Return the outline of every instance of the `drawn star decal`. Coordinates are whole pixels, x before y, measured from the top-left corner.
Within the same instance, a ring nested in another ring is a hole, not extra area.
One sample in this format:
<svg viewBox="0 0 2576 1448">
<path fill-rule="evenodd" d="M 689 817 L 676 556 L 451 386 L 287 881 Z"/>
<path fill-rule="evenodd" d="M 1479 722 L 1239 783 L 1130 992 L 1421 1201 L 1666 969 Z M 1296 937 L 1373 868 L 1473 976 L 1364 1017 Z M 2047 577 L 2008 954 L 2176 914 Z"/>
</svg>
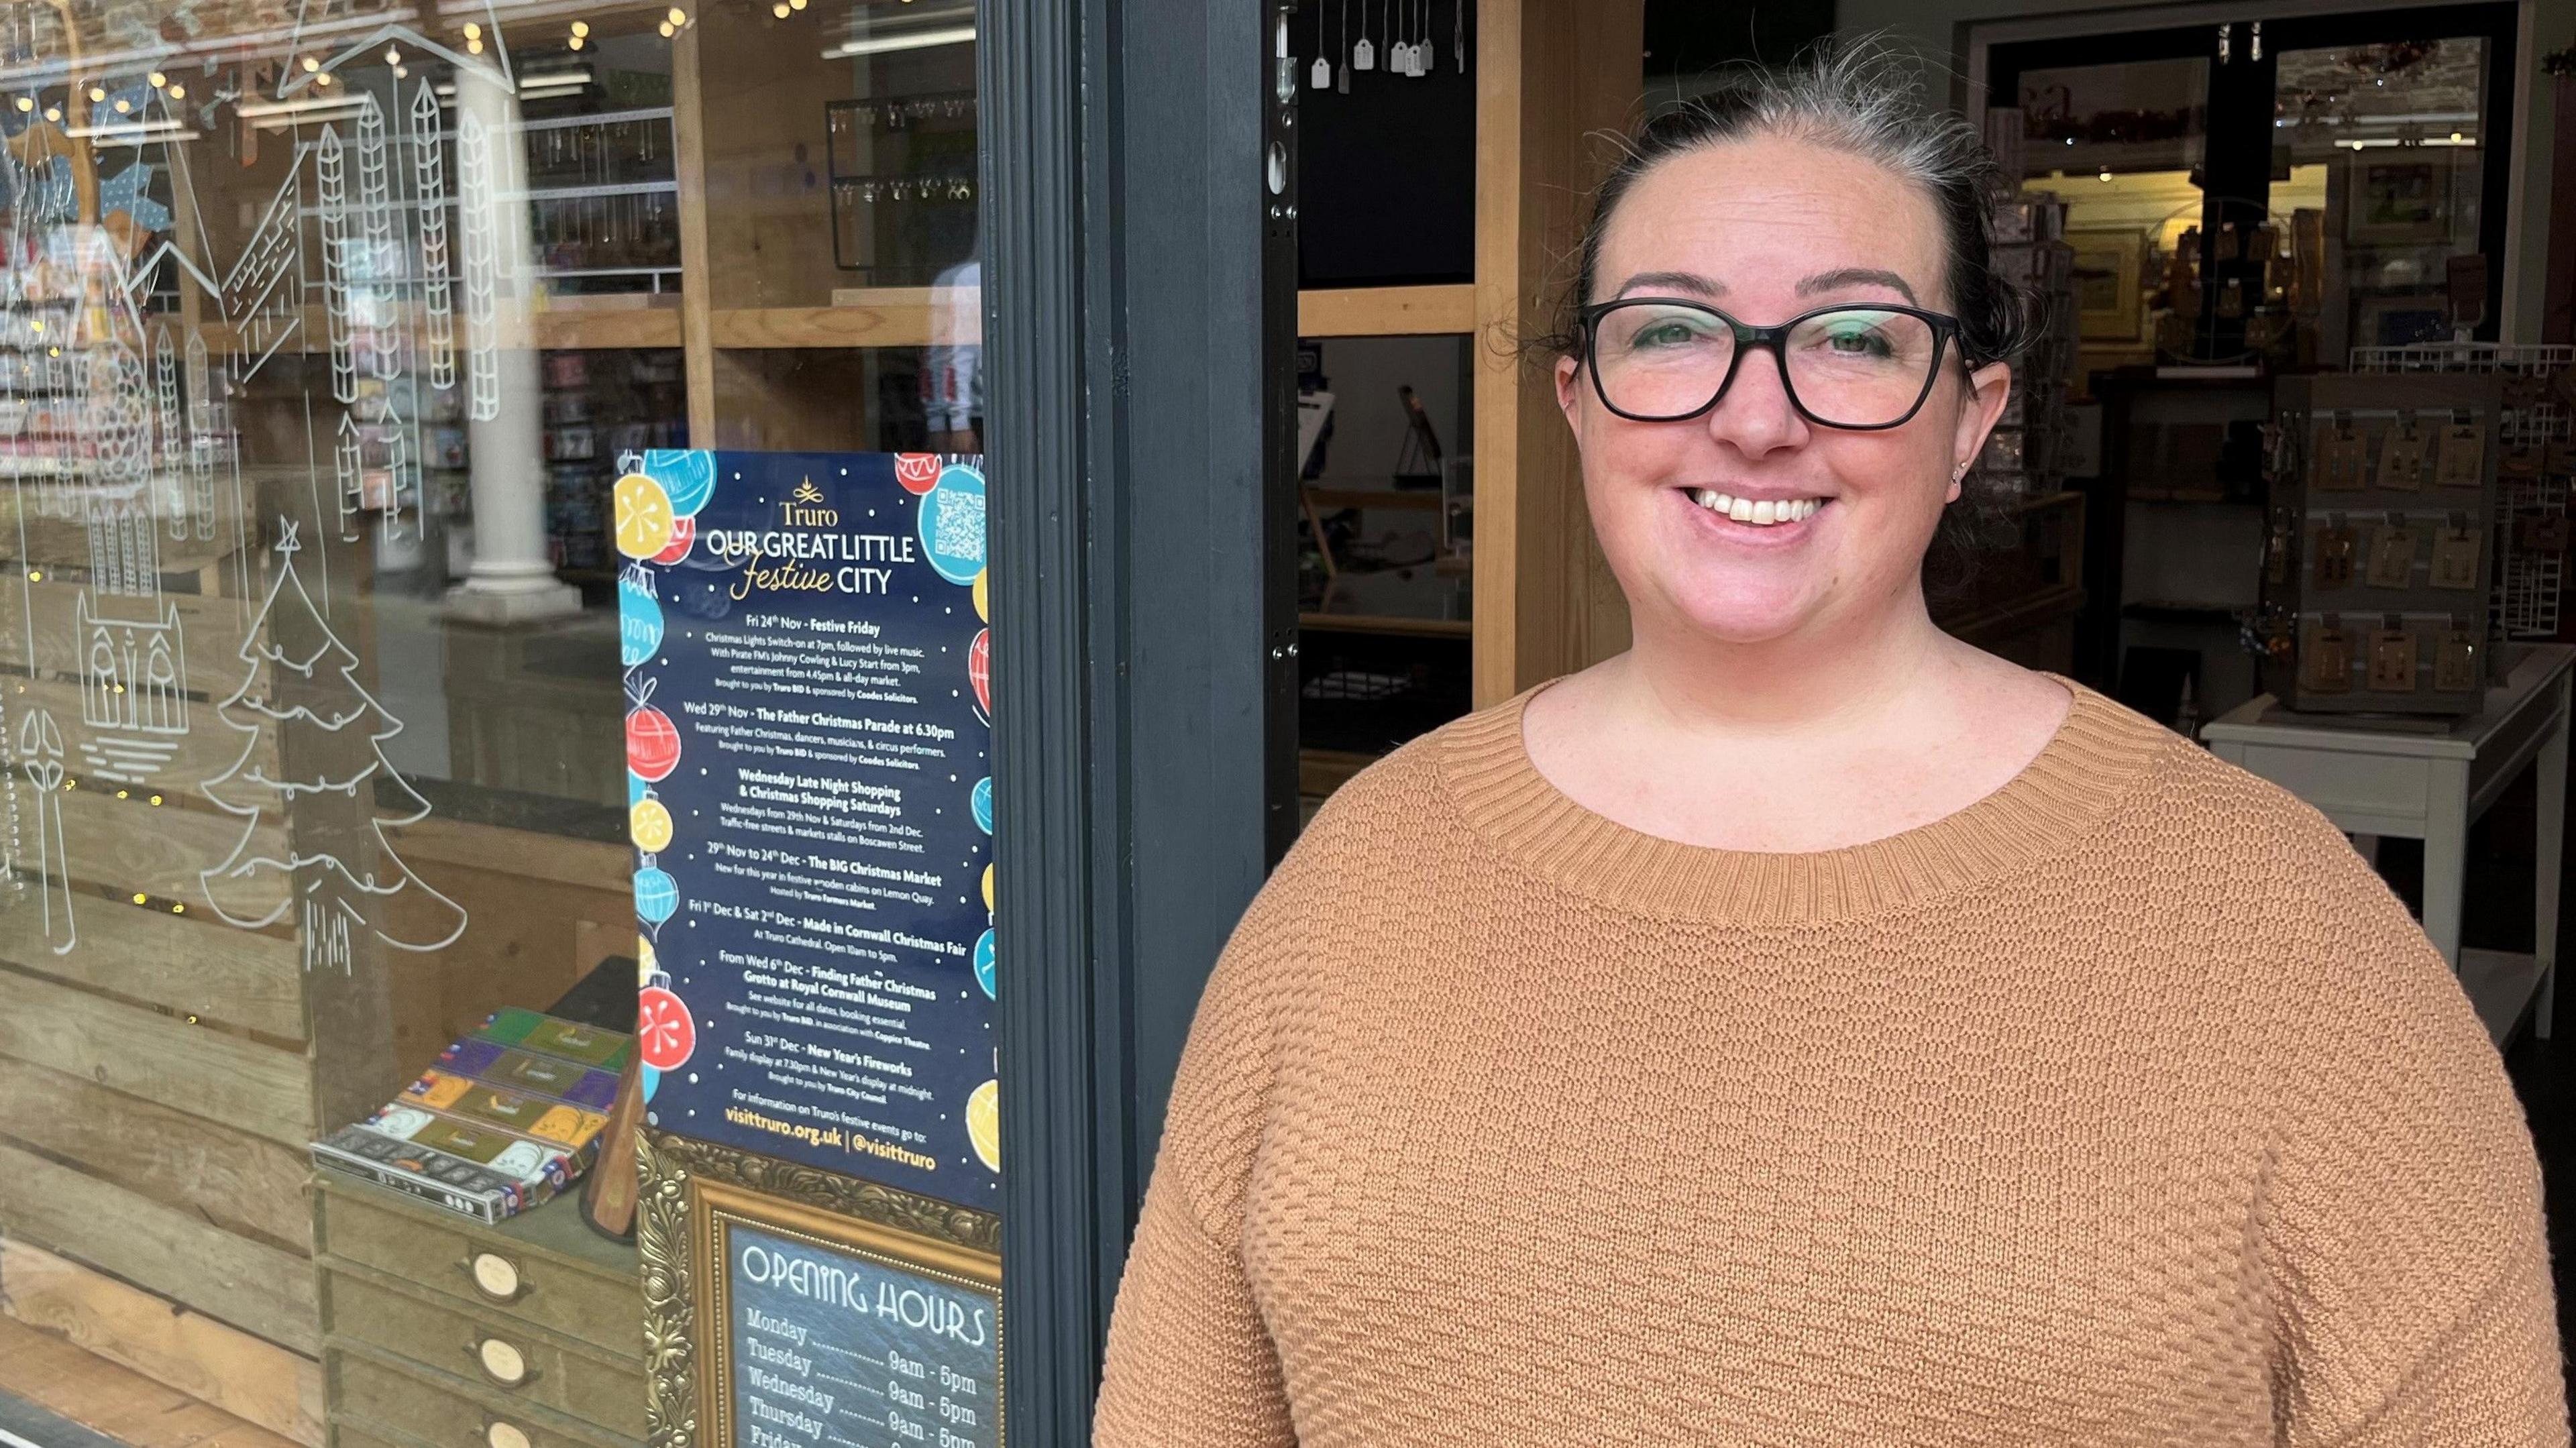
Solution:
<svg viewBox="0 0 2576 1448">
<path fill-rule="evenodd" d="M 157 167 L 138 161 L 112 176 L 103 178 L 98 185 L 101 217 L 123 212 L 129 217 L 134 227 L 145 232 L 166 231 L 174 222 L 169 208 L 145 194 Z"/>
</svg>

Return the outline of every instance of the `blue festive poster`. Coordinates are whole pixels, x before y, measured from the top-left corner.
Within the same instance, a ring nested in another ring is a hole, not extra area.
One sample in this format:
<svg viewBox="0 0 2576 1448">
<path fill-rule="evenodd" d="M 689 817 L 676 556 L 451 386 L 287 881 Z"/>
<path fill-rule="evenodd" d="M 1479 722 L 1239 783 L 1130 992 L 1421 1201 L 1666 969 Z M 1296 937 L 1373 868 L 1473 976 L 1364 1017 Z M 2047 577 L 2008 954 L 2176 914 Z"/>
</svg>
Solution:
<svg viewBox="0 0 2576 1448">
<path fill-rule="evenodd" d="M 998 1091 L 993 1016 L 997 969 L 992 927 L 990 732 L 984 485 L 979 459 L 932 455 L 656 451 L 627 459 L 614 489 L 629 780 L 641 976 L 637 1037 L 650 1125 L 987 1210 L 998 1201 Z"/>
</svg>

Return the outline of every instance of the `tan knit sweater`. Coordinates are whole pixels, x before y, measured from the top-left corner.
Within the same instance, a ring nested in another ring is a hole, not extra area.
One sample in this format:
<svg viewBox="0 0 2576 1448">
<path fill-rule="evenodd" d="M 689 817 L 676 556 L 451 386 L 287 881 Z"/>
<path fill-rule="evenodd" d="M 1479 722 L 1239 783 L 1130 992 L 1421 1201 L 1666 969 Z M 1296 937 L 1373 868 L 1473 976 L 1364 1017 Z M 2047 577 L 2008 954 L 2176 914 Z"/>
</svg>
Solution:
<svg viewBox="0 0 2576 1448">
<path fill-rule="evenodd" d="M 1338 793 L 1246 915 L 1199 1007 L 1114 1321 L 1095 1441 L 1104 1448 L 1582 1445 L 2564 1445 L 2569 1438 L 2536 1163 L 2520 1107 L 2462 990 L 2400 904 L 2319 814 L 2099 696 L 2082 690 L 2060 735 L 2005 788 L 1947 820 L 1862 847 L 1802 856 L 1724 852 L 1653 839 L 1583 810 L 1535 773 L 1520 743 L 1521 699 L 1406 747 Z"/>
</svg>

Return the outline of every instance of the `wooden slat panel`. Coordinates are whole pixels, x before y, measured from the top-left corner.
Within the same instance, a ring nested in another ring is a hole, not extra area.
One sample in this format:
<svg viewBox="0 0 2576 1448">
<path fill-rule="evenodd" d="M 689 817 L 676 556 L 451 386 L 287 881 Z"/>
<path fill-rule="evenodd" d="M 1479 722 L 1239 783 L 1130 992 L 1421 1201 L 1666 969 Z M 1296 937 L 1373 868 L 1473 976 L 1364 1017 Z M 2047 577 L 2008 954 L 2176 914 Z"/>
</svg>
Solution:
<svg viewBox="0 0 2576 1448">
<path fill-rule="evenodd" d="M 114 1362 L 47 1330 L 0 1314 L 0 1390 L 135 1448 L 289 1448 L 294 1441 Z"/>
<path fill-rule="evenodd" d="M 325 1438 L 322 1384 L 319 1363 L 25 1243 L 0 1241 L 0 1305 L 14 1318 L 306 1448 L 321 1448 Z"/>
<path fill-rule="evenodd" d="M 1475 329 L 1476 290 L 1472 284 L 1301 290 L 1298 299 L 1298 331 L 1302 337 L 1352 337 L 1473 333 Z"/>
<path fill-rule="evenodd" d="M 196 1216 L 15 1148 L 0 1147 L 0 1232 L 98 1268 L 264 1338 L 311 1355 L 319 1348 L 315 1284 L 311 1262 L 204 1223 Z"/>
<path fill-rule="evenodd" d="M 298 946 L 291 940 L 229 927 L 205 913 L 182 916 L 84 895 L 75 904 L 80 943 L 70 952 L 56 955 L 45 940 L 43 913 L 32 904 L 0 913 L 0 960 L 25 970 L 289 1040 L 304 1039 L 303 979 Z"/>
<path fill-rule="evenodd" d="M 706 162 L 700 26 L 684 26 L 672 44 L 674 167 L 680 251 L 683 271 L 681 303 L 689 435 L 701 447 L 711 446 L 716 434 L 714 347 L 711 330 L 712 289 L 706 185 Z"/>
<path fill-rule="evenodd" d="M 305 1153 L 278 1142 L 242 1134 L 219 1122 L 124 1095 L 81 1079 L 0 1055 L 0 1139 L 35 1148 L 160 1202 L 185 1209 L 226 1230 L 261 1234 L 276 1244 L 311 1253 L 311 1216 L 305 1188 L 309 1170 Z"/>
<path fill-rule="evenodd" d="M 86 521 L 80 517 L 50 515 L 30 506 L 23 509 L 23 543 L 20 532 L 21 514 L 0 501 L 0 557 L 30 561 L 44 568 L 63 567 L 86 571 L 92 558 Z M 219 515 L 214 539 L 173 541 L 164 534 L 158 541 L 158 570 L 166 589 L 175 597 L 202 591 L 187 580 L 211 578 L 218 565 L 232 554 L 237 519 L 229 512 Z"/>
<path fill-rule="evenodd" d="M 76 634 L 77 604 L 83 587 L 77 582 L 48 580 L 28 588 L 28 619 L 23 619 L 14 577 L 9 588 L 0 589 L 0 663 L 23 668 L 28 664 L 27 624 L 32 621 L 35 647 L 34 668 L 39 672 L 83 676 L 87 671 L 87 642 Z M 182 636 L 181 660 L 188 688 L 216 700 L 226 697 L 250 669 L 240 658 L 252 614 L 230 598 L 190 594 L 169 594 L 164 600 L 177 608 Z M 241 737 L 212 718 L 208 721 L 229 737 Z"/>
<path fill-rule="evenodd" d="M 12 975 L 0 980 L 10 1008 L 0 1012 L 0 1053 L 301 1148 L 314 1137 L 307 1066 L 304 1056 L 173 1019 L 145 1009 L 32 977 Z"/>
<path fill-rule="evenodd" d="M 154 808 L 137 800 L 120 801 L 86 785 L 78 789 L 58 791 L 49 798 L 61 812 L 63 840 L 74 880 L 99 884 L 120 893 L 138 891 L 191 903 L 191 910 L 201 908 L 206 895 L 201 872 L 228 859 L 248 828 L 259 832 L 253 846 L 259 857 L 278 860 L 290 858 L 284 827 L 267 815 L 259 822 L 209 809 Z M 238 917 L 256 919 L 289 898 L 292 883 L 281 870 L 226 885 L 225 899 Z M 32 828 L 32 808 L 25 815 Z"/>
<path fill-rule="evenodd" d="M 149 767 L 138 795 L 195 793 L 202 782 L 240 766 L 244 773 L 258 767 L 266 778 L 277 778 L 278 747 L 273 727 L 254 735 L 232 728 L 211 703 L 195 699 L 188 703 L 188 730 L 184 735 L 162 736 L 177 746 L 168 761 Z M 12 720 L 40 707 L 50 713 L 65 746 L 64 766 L 75 779 L 101 766 L 98 758 L 82 747 L 106 741 L 126 742 L 138 737 L 102 729 L 84 722 L 82 710 L 87 684 L 67 680 L 41 679 L 12 682 L 9 706 Z M 124 781 L 100 781 L 111 796 Z"/>
</svg>

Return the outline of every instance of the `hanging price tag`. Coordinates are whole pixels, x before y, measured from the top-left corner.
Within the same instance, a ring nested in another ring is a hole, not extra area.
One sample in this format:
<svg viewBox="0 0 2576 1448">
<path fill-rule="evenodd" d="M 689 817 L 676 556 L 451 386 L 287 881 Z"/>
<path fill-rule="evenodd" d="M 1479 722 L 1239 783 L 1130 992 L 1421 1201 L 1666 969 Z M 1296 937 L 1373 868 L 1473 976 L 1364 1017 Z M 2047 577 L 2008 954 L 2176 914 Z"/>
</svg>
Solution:
<svg viewBox="0 0 2576 1448">
<path fill-rule="evenodd" d="M 2417 646 L 2414 637 L 2400 628 L 2381 629 L 2372 635 L 2368 673 L 2368 686 L 2377 691 L 2411 693 L 2416 690 Z"/>
<path fill-rule="evenodd" d="M 2456 693 L 2475 690 L 2478 686 L 2477 671 L 2478 650 L 2476 640 L 2467 629 L 2455 627 L 2444 634 L 2437 644 L 2434 653 L 2434 687 L 2435 691 Z"/>
<path fill-rule="evenodd" d="M 2376 530 L 2371 544 L 2366 579 L 2369 586 L 2377 588 L 2404 588 L 2411 582 L 2417 544 L 2414 529 L 2391 523 Z"/>
<path fill-rule="evenodd" d="M 2478 488 L 2484 483 L 2483 429 L 2475 423 L 2458 423 L 2443 430 L 2436 480 L 2443 487 Z"/>
<path fill-rule="evenodd" d="M 2479 587 L 2480 537 L 2474 529 L 2445 529 L 2437 536 L 2432 555 L 2430 585 L 2436 588 L 2473 591 Z"/>
<path fill-rule="evenodd" d="M 2352 653 L 2349 636 L 2331 615 L 2327 621 L 2311 626 L 2301 652 L 2300 675 L 2302 686 L 2316 692 L 2347 692 L 2351 686 Z"/>
<path fill-rule="evenodd" d="M 2319 529 L 2316 538 L 2313 577 L 2315 586 L 2320 589 L 2340 589 L 2350 587 L 2354 579 L 2358 537 L 2352 527 L 2337 525 Z"/>
</svg>

